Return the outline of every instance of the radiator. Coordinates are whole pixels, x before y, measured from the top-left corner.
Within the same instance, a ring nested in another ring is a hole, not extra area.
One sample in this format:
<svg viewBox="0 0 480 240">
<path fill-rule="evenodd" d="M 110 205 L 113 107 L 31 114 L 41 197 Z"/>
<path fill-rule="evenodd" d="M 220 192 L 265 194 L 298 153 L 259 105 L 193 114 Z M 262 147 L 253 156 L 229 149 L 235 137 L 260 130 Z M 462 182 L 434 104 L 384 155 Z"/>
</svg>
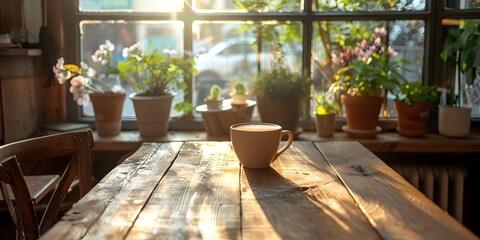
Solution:
<svg viewBox="0 0 480 240">
<path fill-rule="evenodd" d="M 464 185 L 466 174 L 466 170 L 453 166 L 415 166 L 394 165 L 390 166 L 398 173 L 444 210 L 459 221 L 462 222 L 463 214 L 464 192 Z"/>
</svg>

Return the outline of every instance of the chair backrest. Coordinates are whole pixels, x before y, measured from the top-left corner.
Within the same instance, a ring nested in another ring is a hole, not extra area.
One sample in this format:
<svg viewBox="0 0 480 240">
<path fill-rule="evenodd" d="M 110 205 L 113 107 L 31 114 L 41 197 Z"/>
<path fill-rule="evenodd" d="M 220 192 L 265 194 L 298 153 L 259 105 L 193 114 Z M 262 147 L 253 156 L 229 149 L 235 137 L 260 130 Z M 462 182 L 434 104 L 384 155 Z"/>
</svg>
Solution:
<svg viewBox="0 0 480 240">
<path fill-rule="evenodd" d="M 83 197 L 93 186 L 90 151 L 94 144 L 93 135 L 90 129 L 80 130 L 43 136 L 15 142 L 0 146 L 0 159 L 7 159 L 15 155 L 20 165 L 23 174 L 28 175 L 33 172 L 40 166 L 45 165 L 49 162 L 67 159 L 64 168 L 60 169 L 60 180 L 51 197 L 39 225 L 40 234 L 46 231 L 53 225 L 60 207 L 76 177 L 78 180 L 78 184 L 80 197 Z"/>
<path fill-rule="evenodd" d="M 15 156 L 10 157 L 0 161 L 0 188 L 3 198 L 17 229 L 17 233 L 19 234 L 18 238 L 23 239 L 38 239 L 40 234 L 39 231 L 39 227 L 33 202 L 22 172 Z M 16 208 L 14 208 L 8 189 L 9 185 L 15 198 Z"/>
</svg>

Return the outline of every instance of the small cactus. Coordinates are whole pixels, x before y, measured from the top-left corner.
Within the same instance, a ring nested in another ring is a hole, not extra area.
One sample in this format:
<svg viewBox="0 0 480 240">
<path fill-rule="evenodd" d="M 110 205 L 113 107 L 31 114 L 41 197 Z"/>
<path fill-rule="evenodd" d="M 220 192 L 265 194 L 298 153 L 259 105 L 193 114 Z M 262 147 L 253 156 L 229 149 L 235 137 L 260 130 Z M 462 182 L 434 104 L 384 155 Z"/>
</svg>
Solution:
<svg viewBox="0 0 480 240">
<path fill-rule="evenodd" d="M 239 82 L 240 83 L 236 83 L 234 87 L 234 93 L 238 94 L 242 94 L 242 95 L 246 94 L 247 90 L 246 85 L 245 83 Z"/>
<path fill-rule="evenodd" d="M 208 100 L 221 100 L 221 97 L 222 91 L 221 87 L 215 84 L 211 86 L 210 93 L 207 97 Z"/>
</svg>

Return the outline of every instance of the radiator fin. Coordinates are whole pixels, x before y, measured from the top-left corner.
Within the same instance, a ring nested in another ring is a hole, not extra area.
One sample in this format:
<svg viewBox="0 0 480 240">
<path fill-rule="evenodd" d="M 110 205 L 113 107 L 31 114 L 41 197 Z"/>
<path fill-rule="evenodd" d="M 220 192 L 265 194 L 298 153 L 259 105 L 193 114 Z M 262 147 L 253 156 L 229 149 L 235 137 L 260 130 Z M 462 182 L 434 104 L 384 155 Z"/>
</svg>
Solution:
<svg viewBox="0 0 480 240">
<path fill-rule="evenodd" d="M 392 165 L 391 167 L 414 186 L 422 192 L 426 196 L 459 221 L 462 222 L 463 216 L 464 186 L 466 174 L 466 170 L 460 168 L 455 166 L 432 166 Z"/>
</svg>

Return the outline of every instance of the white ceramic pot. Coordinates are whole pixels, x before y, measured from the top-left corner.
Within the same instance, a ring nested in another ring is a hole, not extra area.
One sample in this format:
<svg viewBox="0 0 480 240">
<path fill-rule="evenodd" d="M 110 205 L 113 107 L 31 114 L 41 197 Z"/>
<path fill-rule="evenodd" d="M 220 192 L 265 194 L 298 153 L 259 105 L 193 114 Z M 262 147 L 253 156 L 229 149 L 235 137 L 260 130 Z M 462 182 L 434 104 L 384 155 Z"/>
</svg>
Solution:
<svg viewBox="0 0 480 240">
<path fill-rule="evenodd" d="M 470 130 L 471 112 L 471 108 L 457 107 L 439 105 L 438 126 L 439 133 L 445 136 L 450 137 L 464 137 L 468 135 Z"/>
</svg>

